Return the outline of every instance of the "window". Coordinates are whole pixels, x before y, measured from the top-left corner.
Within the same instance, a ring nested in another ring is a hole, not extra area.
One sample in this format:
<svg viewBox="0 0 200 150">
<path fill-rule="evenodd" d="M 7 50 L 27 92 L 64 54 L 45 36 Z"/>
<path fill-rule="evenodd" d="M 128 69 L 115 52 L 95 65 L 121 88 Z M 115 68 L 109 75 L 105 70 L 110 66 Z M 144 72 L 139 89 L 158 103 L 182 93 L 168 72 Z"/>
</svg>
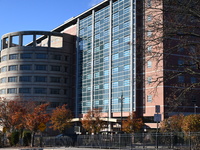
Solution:
<svg viewBox="0 0 200 150">
<path fill-rule="evenodd" d="M 52 59 L 57 60 L 61 60 L 61 55 L 54 55 L 53 54 Z"/>
<path fill-rule="evenodd" d="M 35 65 L 35 70 L 43 70 L 43 71 L 47 70 L 47 65 Z"/>
<path fill-rule="evenodd" d="M 180 83 L 184 83 L 184 76 L 178 76 L 178 82 Z"/>
<path fill-rule="evenodd" d="M 7 70 L 7 66 L 5 66 L 1 68 L 1 72 L 6 72 Z"/>
<path fill-rule="evenodd" d="M 60 77 L 50 77 L 50 82 L 56 83 L 60 83 Z"/>
<path fill-rule="evenodd" d="M 109 84 L 107 83 L 105 84 L 104 85 L 104 89 L 109 89 Z"/>
<path fill-rule="evenodd" d="M 36 59 L 47 59 L 47 54 L 45 53 L 39 53 L 35 54 L 36 56 L 35 55 Z"/>
<path fill-rule="evenodd" d="M 31 92 L 31 88 L 19 88 L 19 93 L 26 94 L 30 94 Z"/>
<path fill-rule="evenodd" d="M 178 61 L 178 65 L 179 67 L 183 67 L 184 65 L 184 61 L 180 59 Z"/>
<path fill-rule="evenodd" d="M 32 70 L 32 65 L 28 64 L 26 65 L 20 65 L 20 70 Z"/>
<path fill-rule="evenodd" d="M 0 94 L 6 94 L 6 89 L 1 89 L 0 92 Z"/>
<path fill-rule="evenodd" d="M 152 47 L 153 46 L 149 45 L 147 47 L 147 52 L 152 52 Z"/>
<path fill-rule="evenodd" d="M 152 36 L 152 31 L 147 31 L 147 36 L 150 37 Z"/>
<path fill-rule="evenodd" d="M 104 76 L 110 75 L 109 74 L 109 70 L 104 70 Z"/>
<path fill-rule="evenodd" d="M 8 77 L 8 82 L 17 82 L 17 76 L 12 76 L 14 77 Z"/>
<path fill-rule="evenodd" d="M 147 102 L 152 102 L 152 95 L 147 95 Z"/>
<path fill-rule="evenodd" d="M 7 55 L 5 55 L 1 57 L 1 61 L 6 61 L 7 59 Z"/>
<path fill-rule="evenodd" d="M 8 67 L 8 71 L 16 71 L 18 68 L 18 66 L 16 65 L 11 65 Z"/>
<path fill-rule="evenodd" d="M 124 42 L 129 42 L 130 40 L 130 36 L 126 36 L 125 38 L 124 36 Z"/>
<path fill-rule="evenodd" d="M 130 56 L 130 50 L 126 50 L 128 51 L 124 51 L 124 57 L 129 56 Z"/>
<path fill-rule="evenodd" d="M 147 63 L 147 68 L 152 68 L 152 63 L 153 62 L 149 61 Z"/>
<path fill-rule="evenodd" d="M 152 83 L 152 77 L 148 77 L 147 79 L 147 83 L 150 84 Z"/>
<path fill-rule="evenodd" d="M 16 94 L 17 93 L 17 89 L 15 88 L 8 88 L 7 90 L 7 94 Z"/>
<path fill-rule="evenodd" d="M 152 21 L 152 15 L 148 15 L 147 18 L 148 23 L 149 22 Z"/>
<path fill-rule="evenodd" d="M 124 71 L 128 71 L 130 69 L 130 65 L 125 65 L 124 67 Z"/>
<path fill-rule="evenodd" d="M 50 94 L 60 94 L 60 89 L 50 89 Z"/>
<path fill-rule="evenodd" d="M 118 73 L 118 68 L 113 68 L 112 71 L 113 75 L 115 73 Z"/>
<path fill-rule="evenodd" d="M 32 58 L 32 54 L 30 53 L 21 53 L 20 56 L 21 59 L 31 59 Z"/>
<path fill-rule="evenodd" d="M 117 53 L 113 55 L 112 58 L 114 60 L 119 59 L 119 54 Z"/>
<path fill-rule="evenodd" d="M 47 82 L 47 77 L 45 76 L 35 76 L 35 80 L 33 81 L 38 82 Z"/>
<path fill-rule="evenodd" d="M 112 88 L 117 88 L 118 86 L 118 82 L 113 82 L 112 84 Z"/>
<path fill-rule="evenodd" d="M 20 82 L 31 82 L 31 76 L 20 76 L 19 79 Z"/>
<path fill-rule="evenodd" d="M 9 56 L 9 60 L 18 59 L 18 54 L 10 54 Z"/>
<path fill-rule="evenodd" d="M 124 86 L 130 86 L 130 80 L 124 80 Z"/>
<path fill-rule="evenodd" d="M 191 77 L 191 79 L 190 77 L 191 83 L 197 83 L 196 78 L 195 77 Z"/>
<path fill-rule="evenodd" d="M 34 88 L 34 93 L 37 94 L 47 94 L 47 89 L 45 88 Z"/>
<path fill-rule="evenodd" d="M 151 0 L 147 0 L 147 7 L 151 7 L 152 5 L 152 1 Z"/>
<path fill-rule="evenodd" d="M 4 77 L 0 79 L 0 83 L 6 83 L 6 79 L 8 78 Z"/>
<path fill-rule="evenodd" d="M 51 71 L 60 71 L 60 68 L 62 67 L 58 66 L 51 66 Z"/>
</svg>

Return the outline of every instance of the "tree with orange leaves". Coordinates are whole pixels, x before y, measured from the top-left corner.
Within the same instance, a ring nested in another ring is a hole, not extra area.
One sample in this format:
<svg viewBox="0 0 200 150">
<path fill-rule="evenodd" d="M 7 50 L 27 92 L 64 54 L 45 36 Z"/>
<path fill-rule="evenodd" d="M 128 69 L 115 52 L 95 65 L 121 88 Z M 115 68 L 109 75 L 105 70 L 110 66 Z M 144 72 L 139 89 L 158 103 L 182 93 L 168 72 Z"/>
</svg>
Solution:
<svg viewBox="0 0 200 150">
<path fill-rule="evenodd" d="M 94 134 L 99 133 L 102 128 L 104 127 L 105 123 L 102 119 L 101 121 L 101 110 L 103 109 L 98 108 L 94 108 L 96 109 L 90 110 L 86 113 L 88 114 L 86 114 L 81 122 L 84 129 L 88 131 L 90 134 Z"/>
<path fill-rule="evenodd" d="M 163 132 L 181 132 L 182 128 L 181 130 L 181 127 L 183 123 L 184 116 L 182 114 L 180 115 L 175 115 L 163 120 L 160 124 L 160 131 Z"/>
<path fill-rule="evenodd" d="M 26 116 L 24 116 L 25 125 L 26 129 L 30 130 L 32 132 L 31 139 L 31 147 L 35 146 L 34 145 L 34 139 L 35 133 L 40 129 L 38 128 L 41 123 L 47 124 L 46 123 L 50 121 L 50 116 L 46 111 L 47 108 L 49 104 L 46 103 L 46 104 L 37 105 L 33 110 L 34 111 L 29 112 Z"/>
<path fill-rule="evenodd" d="M 137 118 L 136 114 L 134 113 L 136 112 L 132 112 L 128 117 L 127 119 L 122 122 L 122 131 L 126 132 L 127 133 L 133 133 L 138 131 L 142 128 L 143 124 L 143 122 L 141 118 Z"/>
<path fill-rule="evenodd" d="M 200 114 L 190 114 L 192 115 L 185 116 L 183 120 L 182 129 L 186 134 L 190 132 L 199 132 L 200 130 Z"/>
<path fill-rule="evenodd" d="M 17 129 L 21 129 L 24 128 L 24 124 L 23 117 L 24 116 L 27 114 L 28 110 L 29 107 L 29 110 L 31 106 L 34 106 L 28 102 L 17 100 L 8 101 L 2 98 L 1 97 L 0 106 L 0 123 L 2 126 L 7 128 L 7 131 L 11 132 Z"/>
<path fill-rule="evenodd" d="M 71 126 L 72 113 L 71 110 L 67 109 L 66 106 L 67 106 L 65 103 L 64 105 L 57 107 L 56 107 L 55 111 L 54 109 L 51 115 L 51 122 L 52 126 L 49 126 L 54 129 L 52 130 L 59 130 L 62 134 L 65 130 L 65 129 Z"/>
</svg>

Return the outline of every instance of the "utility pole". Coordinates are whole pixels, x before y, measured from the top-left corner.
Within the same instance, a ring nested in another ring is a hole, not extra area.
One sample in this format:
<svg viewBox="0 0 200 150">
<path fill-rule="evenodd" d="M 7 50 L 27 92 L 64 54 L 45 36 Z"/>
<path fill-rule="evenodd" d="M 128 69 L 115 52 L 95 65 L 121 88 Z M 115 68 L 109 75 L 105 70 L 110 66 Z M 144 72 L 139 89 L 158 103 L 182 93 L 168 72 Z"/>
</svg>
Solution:
<svg viewBox="0 0 200 150">
<path fill-rule="evenodd" d="M 120 98 L 119 96 L 119 99 L 121 103 L 121 127 L 120 131 L 122 132 L 122 125 L 123 111 L 123 101 L 124 97 L 123 96 L 123 91 Z"/>
</svg>

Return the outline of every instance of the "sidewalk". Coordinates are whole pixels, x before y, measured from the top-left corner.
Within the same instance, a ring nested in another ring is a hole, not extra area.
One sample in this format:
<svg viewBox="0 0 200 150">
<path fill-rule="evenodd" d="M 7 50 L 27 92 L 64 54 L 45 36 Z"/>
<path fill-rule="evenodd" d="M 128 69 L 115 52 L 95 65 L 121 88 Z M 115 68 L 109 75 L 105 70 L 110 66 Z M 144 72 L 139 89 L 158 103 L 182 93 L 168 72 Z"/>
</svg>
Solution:
<svg viewBox="0 0 200 150">
<path fill-rule="evenodd" d="M 9 150 L 109 150 L 107 149 L 102 149 L 96 148 L 98 149 L 94 148 L 83 148 L 69 147 L 53 147 L 49 148 L 0 148 L 0 149 L 4 150 L 2 149 Z M 117 150 L 116 148 L 115 150 Z"/>
</svg>

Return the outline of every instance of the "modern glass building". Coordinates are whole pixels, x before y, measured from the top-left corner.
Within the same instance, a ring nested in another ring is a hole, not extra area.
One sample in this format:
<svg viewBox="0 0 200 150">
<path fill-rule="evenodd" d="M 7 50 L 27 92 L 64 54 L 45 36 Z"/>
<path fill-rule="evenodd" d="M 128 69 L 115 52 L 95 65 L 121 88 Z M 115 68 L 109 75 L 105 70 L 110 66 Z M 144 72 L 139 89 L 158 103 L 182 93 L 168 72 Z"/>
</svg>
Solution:
<svg viewBox="0 0 200 150">
<path fill-rule="evenodd" d="M 115 116 L 120 116 L 117 113 L 121 112 L 121 106 L 123 112 L 131 112 L 135 110 L 135 97 L 136 89 L 135 84 L 136 70 L 135 66 L 136 56 L 135 39 L 136 27 L 135 23 L 136 13 L 136 4 L 135 0 L 118 0 L 114 1 L 110 1 L 104 2 L 104 5 L 91 10 L 87 15 L 78 19 L 78 52 L 78 84 L 77 101 L 79 102 L 78 109 L 81 114 L 87 113 L 87 111 L 93 108 L 102 108 L 103 112 L 108 113 L 110 117 Z"/>
</svg>

